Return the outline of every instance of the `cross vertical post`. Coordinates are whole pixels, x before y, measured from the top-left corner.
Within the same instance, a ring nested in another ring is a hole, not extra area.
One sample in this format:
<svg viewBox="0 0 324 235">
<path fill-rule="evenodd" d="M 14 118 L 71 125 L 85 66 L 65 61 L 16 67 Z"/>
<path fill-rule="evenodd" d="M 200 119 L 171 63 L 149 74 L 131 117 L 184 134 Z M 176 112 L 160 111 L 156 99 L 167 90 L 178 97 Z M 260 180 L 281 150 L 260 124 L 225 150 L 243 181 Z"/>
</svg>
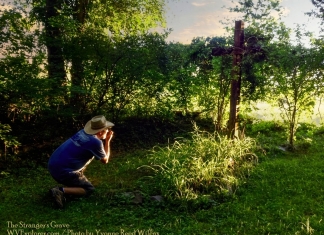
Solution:
<svg viewBox="0 0 324 235">
<path fill-rule="evenodd" d="M 230 108 L 230 112 L 228 126 L 228 136 L 233 139 L 239 137 L 239 127 L 238 116 L 240 108 L 240 101 L 241 79 L 241 63 L 244 51 L 244 25 L 243 21 L 235 21 L 234 45 L 233 56 L 233 61 L 232 76 L 231 85 Z"/>
</svg>

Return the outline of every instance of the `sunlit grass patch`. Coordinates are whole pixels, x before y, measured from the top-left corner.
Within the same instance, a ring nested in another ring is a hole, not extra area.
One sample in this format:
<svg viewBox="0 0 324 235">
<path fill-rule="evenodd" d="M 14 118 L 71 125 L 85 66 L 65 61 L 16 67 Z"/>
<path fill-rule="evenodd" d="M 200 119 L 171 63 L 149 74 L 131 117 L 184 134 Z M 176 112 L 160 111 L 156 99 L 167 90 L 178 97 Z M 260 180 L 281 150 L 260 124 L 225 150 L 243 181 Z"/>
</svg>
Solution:
<svg viewBox="0 0 324 235">
<path fill-rule="evenodd" d="M 246 178 L 257 162 L 257 157 L 253 151 L 256 147 L 255 141 L 250 138 L 232 140 L 217 133 L 211 133 L 200 131 L 197 127 L 192 135 L 192 139 L 179 139 L 169 146 L 155 149 L 152 154 L 152 161 L 151 165 L 144 166 L 152 169 L 155 173 L 153 179 L 155 186 L 159 188 L 161 194 L 166 198 L 170 200 L 178 200 L 187 201 L 206 198 L 208 200 L 234 194 L 237 188 Z"/>
</svg>

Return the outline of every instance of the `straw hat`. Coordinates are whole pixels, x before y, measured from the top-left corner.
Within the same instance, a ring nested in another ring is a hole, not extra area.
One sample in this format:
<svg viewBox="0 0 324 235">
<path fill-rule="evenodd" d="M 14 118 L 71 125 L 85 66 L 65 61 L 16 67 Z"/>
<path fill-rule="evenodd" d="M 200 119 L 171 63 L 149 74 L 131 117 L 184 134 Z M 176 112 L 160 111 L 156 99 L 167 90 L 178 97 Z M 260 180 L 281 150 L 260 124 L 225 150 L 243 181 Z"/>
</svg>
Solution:
<svg viewBox="0 0 324 235">
<path fill-rule="evenodd" d="M 103 115 L 99 115 L 94 117 L 89 121 L 88 121 L 84 127 L 84 131 L 88 134 L 95 134 L 107 128 L 114 126 L 114 124 L 106 120 L 106 119 Z"/>
</svg>

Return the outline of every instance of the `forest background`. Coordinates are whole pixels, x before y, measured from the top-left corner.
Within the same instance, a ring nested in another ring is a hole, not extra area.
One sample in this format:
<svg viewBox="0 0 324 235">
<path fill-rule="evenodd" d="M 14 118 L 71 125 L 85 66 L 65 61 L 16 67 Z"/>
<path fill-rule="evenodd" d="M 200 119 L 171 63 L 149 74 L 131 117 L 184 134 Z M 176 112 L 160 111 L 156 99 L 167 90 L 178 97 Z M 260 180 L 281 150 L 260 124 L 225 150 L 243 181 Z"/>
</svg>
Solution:
<svg viewBox="0 0 324 235">
<path fill-rule="evenodd" d="M 219 131 L 226 129 L 230 91 L 230 85 L 232 77 L 233 25 L 224 25 L 228 32 L 228 36 L 197 37 L 189 44 L 165 41 L 170 32 L 158 33 L 153 30 L 164 26 L 165 1 L 130 1 L 107 2 L 67 1 L 56 1 L 17 1 L 9 3 L 4 2 L 1 12 L 1 107 L 1 137 L 3 156 L 19 150 L 19 146 L 40 146 L 62 136 L 67 136 L 83 127 L 84 123 L 95 114 L 102 113 L 119 127 L 127 120 L 138 119 L 168 121 L 180 116 L 198 116 L 211 122 L 214 130 Z M 280 108 L 282 118 L 287 124 L 289 145 L 293 146 L 299 118 L 314 110 L 315 105 L 322 100 L 322 40 L 298 25 L 293 29 L 287 28 L 281 20 L 281 10 L 280 1 L 238 1 L 236 7 L 228 8 L 228 11 L 236 12 L 245 23 L 244 55 L 240 70 L 242 78 L 241 95 L 242 106 L 241 111 L 247 110 L 246 115 L 254 104 L 265 102 Z M 314 10 L 309 16 L 321 18 L 321 3 L 314 1 Z"/>
<path fill-rule="evenodd" d="M 2 143 L 2 164 L 5 168 L 8 159 L 12 162 L 10 155 L 14 156 L 19 152 L 23 153 L 34 147 L 39 148 L 55 141 L 60 141 L 80 129 L 91 116 L 101 113 L 116 124 L 116 130 L 120 137 L 125 135 L 130 125 L 148 123 L 150 127 L 168 130 L 162 123 L 171 122 L 180 117 L 184 119 L 203 119 L 210 122 L 209 129 L 219 132 L 226 130 L 227 124 L 231 82 L 233 75 L 232 54 L 235 49 L 233 45 L 233 25 L 224 25 L 228 32 L 228 36 L 202 37 L 195 37 L 189 45 L 176 42 L 167 42 L 166 38 L 170 32 L 158 33 L 153 30 L 164 26 L 165 1 L 137 1 L 101 2 L 75 1 L 17 1 L 10 3 L 4 3 L 1 12 L 1 74 L 0 138 Z M 228 8 L 228 11 L 235 12 L 247 23 L 245 29 L 243 60 L 239 67 L 242 79 L 241 90 L 241 129 L 244 129 L 244 123 L 251 121 L 251 111 L 260 103 L 265 102 L 279 108 L 281 119 L 286 123 L 288 144 L 292 149 L 301 116 L 305 120 L 321 102 L 323 91 L 322 69 L 323 65 L 323 41 L 298 24 L 295 29 L 287 28 L 281 20 L 281 10 L 280 1 L 238 1 L 236 7 Z M 321 3 L 314 1 L 314 11 L 309 13 L 309 17 L 321 18 Z M 321 125 L 321 112 L 317 110 L 317 123 Z M 120 145 L 125 145 L 130 140 L 119 140 Z"/>
</svg>

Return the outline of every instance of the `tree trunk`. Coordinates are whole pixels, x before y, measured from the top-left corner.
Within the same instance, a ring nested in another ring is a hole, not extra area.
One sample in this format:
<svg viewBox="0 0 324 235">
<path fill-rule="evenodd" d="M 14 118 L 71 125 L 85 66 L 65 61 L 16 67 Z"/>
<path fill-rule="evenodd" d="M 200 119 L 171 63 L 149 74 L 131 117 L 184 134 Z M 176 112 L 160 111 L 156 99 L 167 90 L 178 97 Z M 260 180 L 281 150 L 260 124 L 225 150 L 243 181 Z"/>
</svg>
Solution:
<svg viewBox="0 0 324 235">
<path fill-rule="evenodd" d="M 244 25 L 243 21 L 236 21 L 235 24 L 234 45 L 233 56 L 233 62 L 232 77 L 231 86 L 230 109 L 230 115 L 228 125 L 228 136 L 231 138 L 238 137 L 239 133 L 238 132 L 238 125 L 239 127 L 238 119 L 240 99 L 241 79 L 241 62 L 243 54 L 244 34 Z"/>
<path fill-rule="evenodd" d="M 83 27 L 86 19 L 87 9 L 89 2 L 88 0 L 77 0 L 75 7 L 75 11 L 74 18 L 78 25 L 78 33 L 79 31 L 78 37 L 76 37 L 74 42 L 75 48 L 75 52 L 77 52 L 73 54 L 72 60 L 71 77 L 72 86 L 70 104 L 74 108 L 74 112 L 83 113 L 85 107 L 84 95 L 80 92 L 82 88 L 82 83 L 84 79 L 83 58 L 81 51 L 83 47 L 82 44 L 82 40 L 80 40 L 80 36 L 82 36 Z"/>
<path fill-rule="evenodd" d="M 289 128 L 289 145 L 291 149 L 294 149 L 294 141 L 295 131 L 296 119 L 296 115 L 297 111 L 296 110 L 296 106 L 294 106 L 293 111 L 291 115 L 291 118 Z"/>
<path fill-rule="evenodd" d="M 52 87 L 55 95 L 57 91 L 62 90 L 62 86 L 64 87 L 66 84 L 66 74 L 64 64 L 64 60 L 62 46 L 62 36 L 61 29 L 57 26 L 53 25 L 52 20 L 59 15 L 59 11 L 61 8 L 62 0 L 46 0 L 45 28 L 46 38 L 47 55 L 48 67 L 48 78 L 54 82 Z"/>
</svg>

